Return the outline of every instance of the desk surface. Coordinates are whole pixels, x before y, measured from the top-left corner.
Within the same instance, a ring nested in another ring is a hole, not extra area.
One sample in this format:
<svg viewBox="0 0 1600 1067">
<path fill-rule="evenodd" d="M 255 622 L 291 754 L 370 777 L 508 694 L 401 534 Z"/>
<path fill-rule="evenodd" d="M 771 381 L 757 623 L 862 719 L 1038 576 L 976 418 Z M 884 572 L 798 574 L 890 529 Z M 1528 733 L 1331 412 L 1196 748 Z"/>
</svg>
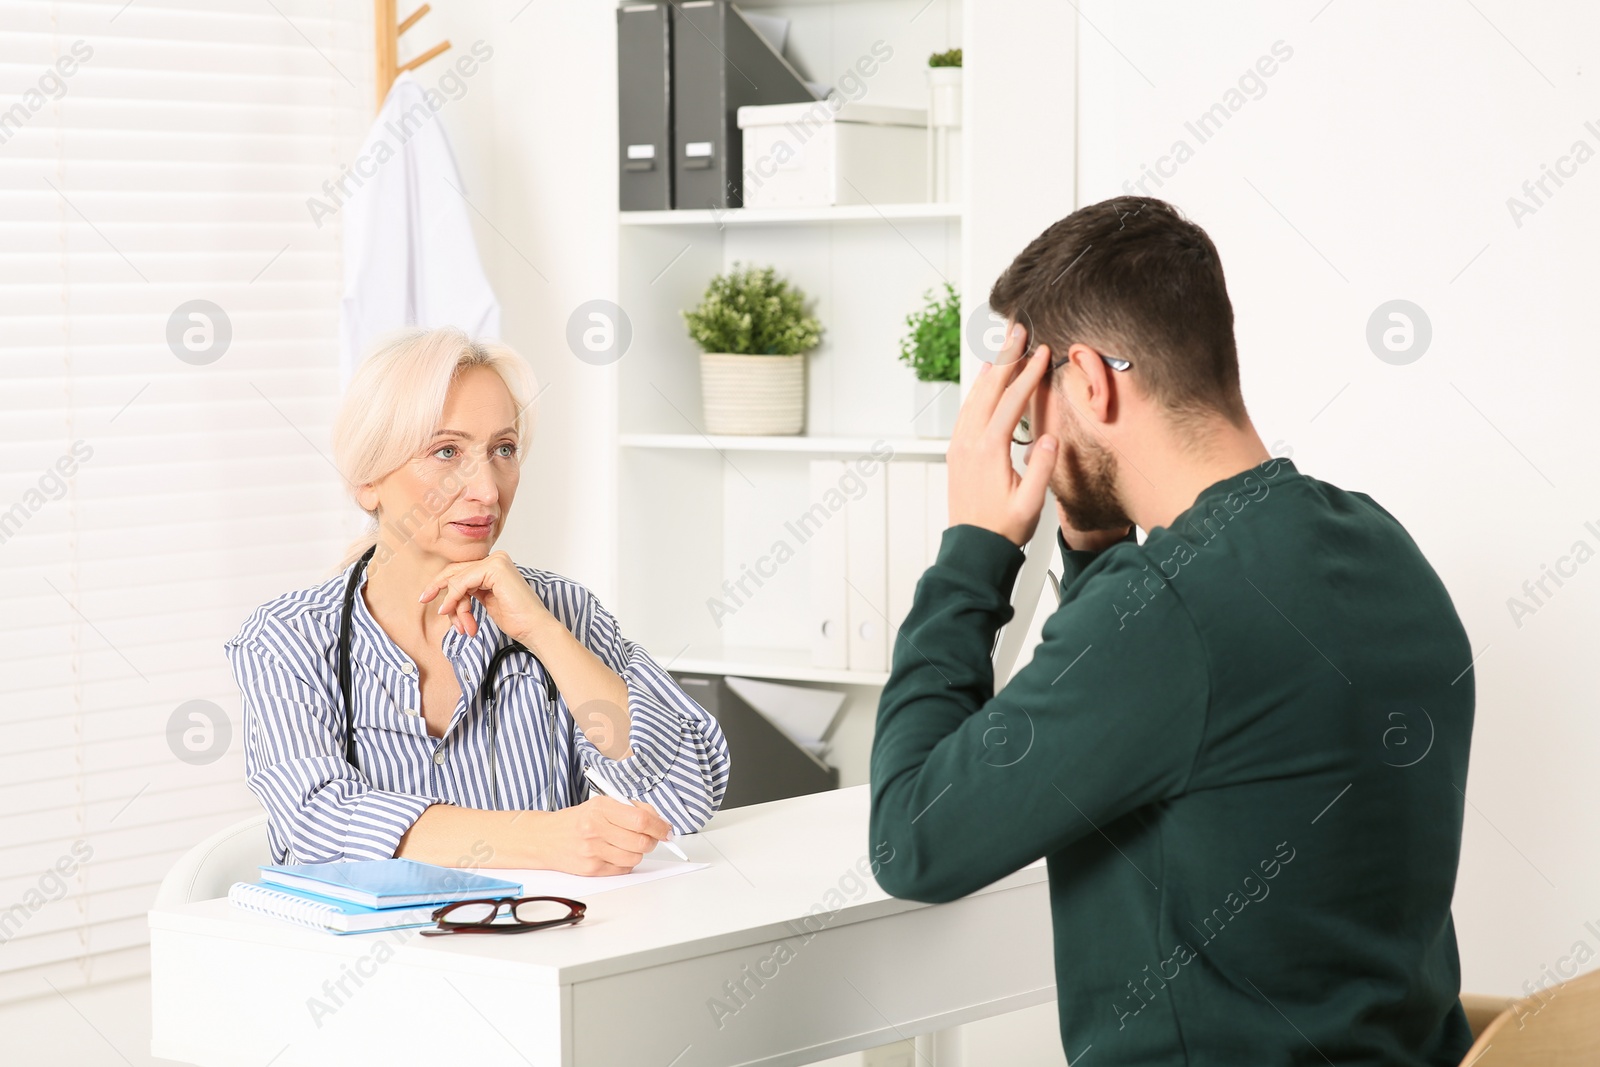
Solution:
<svg viewBox="0 0 1600 1067">
<path fill-rule="evenodd" d="M 867 839 L 869 791 L 864 785 L 718 813 L 701 832 L 677 839 L 692 860 L 710 863 L 710 868 L 593 896 L 582 924 L 519 936 L 424 938 L 416 931 L 406 932 L 398 950 L 408 964 L 553 986 L 569 985 L 670 963 L 795 933 L 801 920 L 822 911 L 830 929 L 928 906 L 889 897 L 865 871 L 875 845 Z M 371 951 L 374 938 L 396 938 L 394 933 L 331 936 L 240 911 L 223 898 L 150 912 L 151 930 L 185 933 L 359 957 Z M 978 892 L 983 894 L 1046 881 L 1042 859 Z"/>
</svg>

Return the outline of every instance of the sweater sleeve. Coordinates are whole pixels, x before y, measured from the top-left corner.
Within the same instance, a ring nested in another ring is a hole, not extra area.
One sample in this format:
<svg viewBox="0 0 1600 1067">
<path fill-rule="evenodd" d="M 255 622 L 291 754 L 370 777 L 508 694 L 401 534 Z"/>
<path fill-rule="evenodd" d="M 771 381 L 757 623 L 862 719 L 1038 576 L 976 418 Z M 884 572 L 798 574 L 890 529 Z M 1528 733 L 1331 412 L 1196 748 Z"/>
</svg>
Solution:
<svg viewBox="0 0 1600 1067">
<path fill-rule="evenodd" d="M 1031 661 L 997 694 L 989 651 L 997 630 L 1012 617 L 1009 595 L 1024 556 L 1019 548 L 997 533 L 963 524 L 945 531 L 936 563 L 924 574 L 894 650 L 891 675 L 882 693 L 871 760 L 871 844 L 891 847 L 893 859 L 880 867 L 877 880 L 894 896 L 936 902 L 958 898 L 1102 828 L 1131 810 L 1183 791 L 1203 735 L 1209 692 L 1208 667 L 1202 643 L 1176 591 L 1150 575 L 1140 546 L 1118 543 L 1064 583 L 1063 602 L 1047 621 Z M 1133 587 L 1151 582 L 1140 600 Z"/>
</svg>

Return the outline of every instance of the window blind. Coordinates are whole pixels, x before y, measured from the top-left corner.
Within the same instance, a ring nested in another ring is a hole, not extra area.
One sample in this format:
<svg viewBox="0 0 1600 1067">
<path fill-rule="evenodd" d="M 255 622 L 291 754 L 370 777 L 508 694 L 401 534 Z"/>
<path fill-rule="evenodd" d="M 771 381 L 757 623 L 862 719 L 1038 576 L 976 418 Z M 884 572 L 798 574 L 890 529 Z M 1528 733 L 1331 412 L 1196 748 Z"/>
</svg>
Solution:
<svg viewBox="0 0 1600 1067">
<path fill-rule="evenodd" d="M 354 154 L 371 116 L 371 5 L 362 0 L 0 0 L 0 576 L 8 609 L 0 620 L 0 1001 L 29 997 L 147 970 L 146 914 L 162 876 L 183 851 L 210 833 L 260 810 L 243 784 L 240 703 L 221 645 L 261 601 L 327 577 L 356 519 L 330 461 L 329 430 L 338 396 L 337 313 L 341 284 L 338 217 L 314 220 L 306 205 Z"/>
</svg>

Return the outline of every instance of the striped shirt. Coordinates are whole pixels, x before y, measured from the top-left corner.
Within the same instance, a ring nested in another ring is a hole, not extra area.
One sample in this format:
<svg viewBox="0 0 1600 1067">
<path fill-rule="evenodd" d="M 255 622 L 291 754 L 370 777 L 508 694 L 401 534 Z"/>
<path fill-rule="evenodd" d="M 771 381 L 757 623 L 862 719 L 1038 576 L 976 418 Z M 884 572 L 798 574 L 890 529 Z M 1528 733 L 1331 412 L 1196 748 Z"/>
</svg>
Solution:
<svg viewBox="0 0 1600 1067">
<path fill-rule="evenodd" d="M 430 737 L 422 715 L 418 667 L 371 616 L 359 587 L 353 599 L 350 656 L 358 770 L 345 760 L 345 715 L 337 675 L 337 637 L 348 570 L 318 585 L 284 594 L 256 609 L 224 647 L 241 692 L 246 728 L 246 782 L 268 813 L 268 835 L 276 863 L 389 858 L 422 811 L 436 803 L 479 809 L 492 809 L 488 710 L 478 693 L 493 651 L 510 642 L 476 599 L 470 600 L 478 635 L 447 632 L 442 646 L 463 692 L 442 738 Z M 514 651 L 503 658 L 494 681 L 499 808 L 507 810 L 556 810 L 585 801 L 593 792 L 582 770 L 592 767 L 628 795 L 649 802 L 678 833 L 693 832 L 707 821 L 724 797 L 731 761 L 718 722 L 690 698 L 643 648 L 621 636 L 616 621 L 582 585 L 552 573 L 518 566 L 554 617 L 627 684 L 632 754 L 624 760 L 609 760 L 578 728 L 564 699 L 548 701 L 544 668 L 532 655 Z"/>
</svg>

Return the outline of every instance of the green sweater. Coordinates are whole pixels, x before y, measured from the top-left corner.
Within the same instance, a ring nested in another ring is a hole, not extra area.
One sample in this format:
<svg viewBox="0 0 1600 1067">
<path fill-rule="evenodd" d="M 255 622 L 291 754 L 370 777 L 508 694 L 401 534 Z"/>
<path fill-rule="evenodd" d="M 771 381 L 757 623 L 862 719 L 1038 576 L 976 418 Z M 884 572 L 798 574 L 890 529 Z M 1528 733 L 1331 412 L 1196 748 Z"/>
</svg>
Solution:
<svg viewBox="0 0 1600 1067">
<path fill-rule="evenodd" d="M 1288 459 L 1273 459 L 1211 485 L 1174 522 L 1096 553 L 1066 550 L 1061 599 L 1030 662 L 996 695 L 990 652 L 1024 554 L 1005 537 L 968 524 L 948 529 L 895 645 L 891 676 L 882 694 L 871 764 L 871 843 L 894 849 L 876 877 L 891 895 L 938 903 L 965 895 L 1043 856 L 1048 860 L 1060 1026 L 1065 1053 L 1075 1061 L 1091 1044 L 1090 1067 L 1313 1064 L 1454 1067 L 1469 1046 L 1450 905 L 1458 863 L 1474 695 L 1470 645 L 1447 591 L 1403 526 L 1370 498 L 1302 475 Z"/>
</svg>

